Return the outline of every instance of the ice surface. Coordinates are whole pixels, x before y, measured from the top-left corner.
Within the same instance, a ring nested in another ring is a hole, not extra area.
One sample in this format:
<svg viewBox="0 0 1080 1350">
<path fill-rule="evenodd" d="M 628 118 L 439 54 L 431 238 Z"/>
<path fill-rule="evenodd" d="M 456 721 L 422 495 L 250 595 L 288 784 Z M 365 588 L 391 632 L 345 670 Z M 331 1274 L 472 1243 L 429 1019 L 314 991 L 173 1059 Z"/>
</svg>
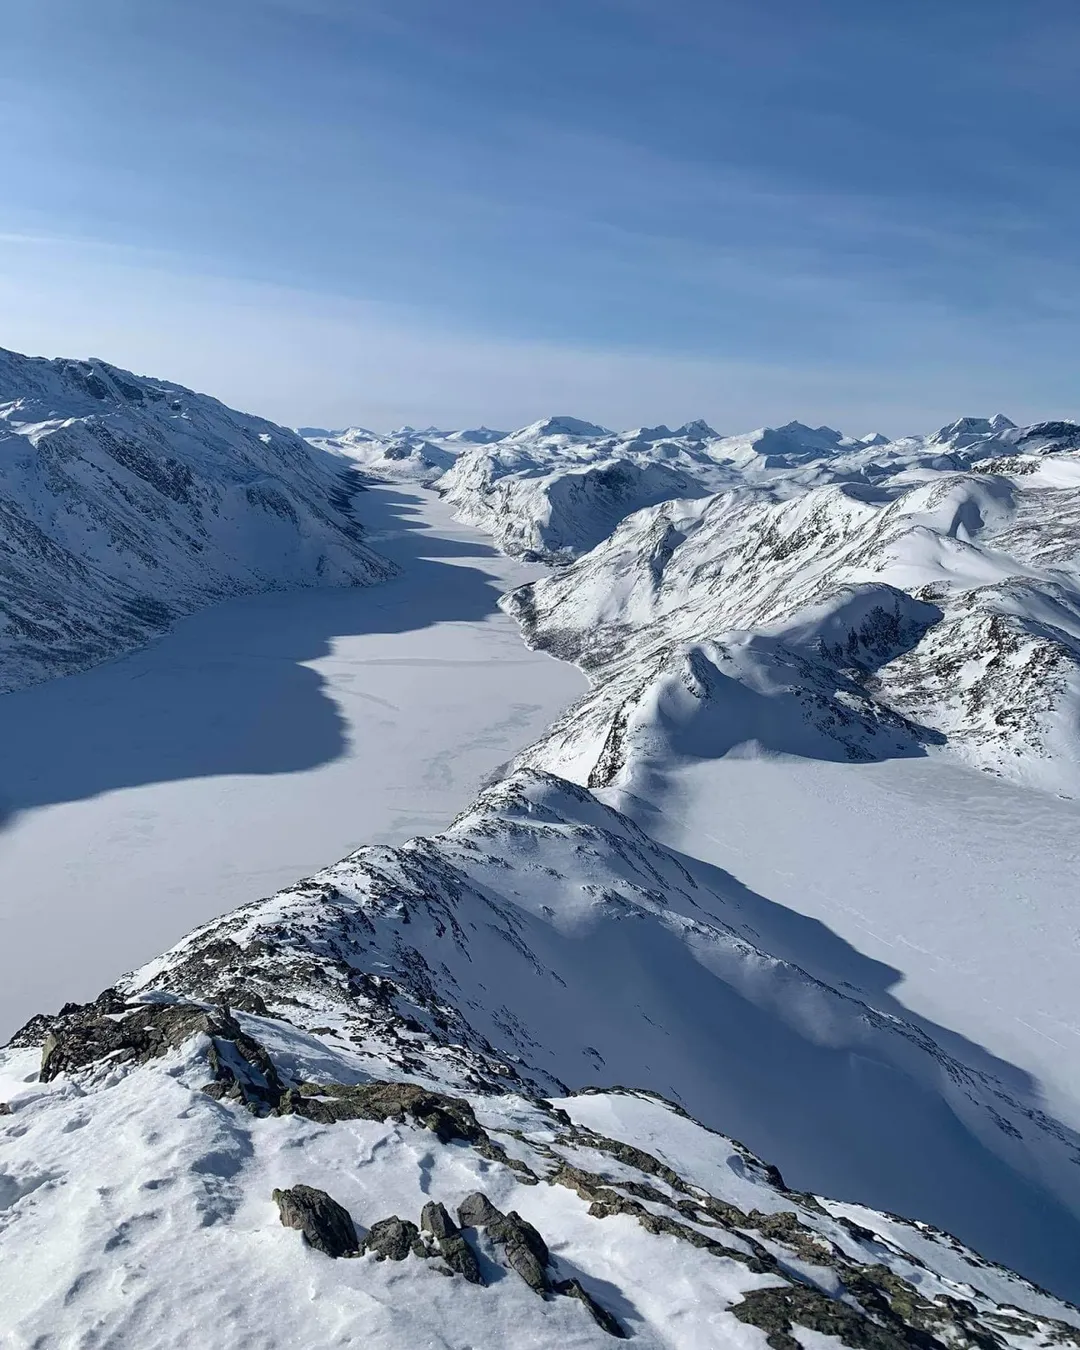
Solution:
<svg viewBox="0 0 1080 1350">
<path fill-rule="evenodd" d="M 423 489 L 377 487 L 357 500 L 373 546 L 402 565 L 402 576 L 376 587 L 293 592 L 227 602 L 186 620 L 161 641 L 121 660 L 0 698 L 0 791 L 8 818 L 0 838 L 0 1038 L 35 1011 L 94 994 L 123 968 L 148 958 L 200 921 L 265 894 L 366 841 L 395 841 L 441 828 L 470 800 L 481 780 L 538 734 L 586 683 L 575 669 L 523 646 L 516 627 L 496 606 L 501 591 L 541 571 L 503 557 Z"/>
</svg>

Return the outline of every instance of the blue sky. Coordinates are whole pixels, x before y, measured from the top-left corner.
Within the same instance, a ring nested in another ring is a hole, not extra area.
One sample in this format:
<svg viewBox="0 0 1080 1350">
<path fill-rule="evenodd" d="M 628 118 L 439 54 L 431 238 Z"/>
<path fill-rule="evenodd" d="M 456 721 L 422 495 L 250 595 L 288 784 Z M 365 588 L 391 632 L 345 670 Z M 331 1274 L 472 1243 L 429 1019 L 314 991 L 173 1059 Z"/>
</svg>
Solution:
<svg viewBox="0 0 1080 1350">
<path fill-rule="evenodd" d="M 6 15 L 0 94 L 5 189 L 0 196 L 0 344 L 47 354 L 93 354 L 191 384 L 287 422 L 517 424 L 555 410 L 620 425 L 704 416 L 725 431 L 793 418 L 898 433 L 998 407 L 1019 419 L 1080 413 L 1075 364 L 1080 328 L 1080 261 L 1077 248 L 1080 12 L 1074 0 L 502 0 L 14 0 Z"/>
</svg>

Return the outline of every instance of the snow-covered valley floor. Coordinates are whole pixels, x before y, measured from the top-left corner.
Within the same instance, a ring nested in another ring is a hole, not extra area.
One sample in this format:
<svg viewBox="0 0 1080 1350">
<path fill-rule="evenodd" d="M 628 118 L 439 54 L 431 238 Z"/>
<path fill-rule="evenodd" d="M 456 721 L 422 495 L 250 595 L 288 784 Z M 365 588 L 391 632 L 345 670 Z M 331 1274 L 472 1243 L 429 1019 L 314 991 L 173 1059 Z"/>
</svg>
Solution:
<svg viewBox="0 0 1080 1350">
<path fill-rule="evenodd" d="M 524 647 L 516 624 L 496 607 L 500 592 L 541 574 L 542 569 L 501 556 L 476 530 L 457 524 L 435 494 L 420 488 L 376 486 L 353 503 L 373 547 L 402 566 L 400 577 L 370 588 L 285 591 L 222 603 L 181 622 L 165 639 L 122 659 L 0 699 L 0 810 L 0 931 L 0 1041 L 34 1012 L 95 994 L 121 970 L 153 956 L 196 924 L 272 891 L 366 842 L 394 843 L 443 828 L 471 799 L 483 779 L 536 736 L 586 685 L 576 668 Z"/>
<path fill-rule="evenodd" d="M 787 756 L 690 761 L 639 775 L 633 795 L 611 788 L 598 794 L 668 846 L 725 869 L 743 886 L 764 946 L 838 988 L 848 988 L 876 1008 L 921 1023 L 939 1041 L 971 1063 L 983 1050 L 998 1058 L 995 1070 L 1033 1079 L 1055 1118 L 1080 1128 L 1080 1034 L 1074 989 L 1080 930 L 1074 901 L 1080 850 L 1078 804 L 931 756 L 853 765 Z"/>
</svg>

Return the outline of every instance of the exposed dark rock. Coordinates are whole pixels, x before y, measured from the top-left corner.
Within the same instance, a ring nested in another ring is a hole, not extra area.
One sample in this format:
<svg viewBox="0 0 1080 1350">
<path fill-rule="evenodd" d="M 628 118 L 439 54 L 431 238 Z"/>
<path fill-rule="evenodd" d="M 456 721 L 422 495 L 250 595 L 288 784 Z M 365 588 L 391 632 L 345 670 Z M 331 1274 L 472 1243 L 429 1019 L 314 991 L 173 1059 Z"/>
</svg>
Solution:
<svg viewBox="0 0 1080 1350">
<path fill-rule="evenodd" d="M 461 1275 L 468 1281 L 475 1284 L 483 1284 L 484 1281 L 474 1252 L 460 1233 L 437 1239 L 440 1254 L 451 1270 Z"/>
<path fill-rule="evenodd" d="M 482 1192 L 469 1193 L 458 1207 L 458 1219 L 463 1227 L 485 1227 L 490 1238 L 502 1248 L 507 1264 L 538 1293 L 544 1293 L 551 1288 L 546 1269 L 549 1259 L 547 1246 L 539 1232 L 515 1211 L 505 1214 L 498 1210 Z"/>
<path fill-rule="evenodd" d="M 515 1212 L 510 1213 L 487 1223 L 487 1234 L 501 1246 L 507 1263 L 536 1293 L 543 1294 L 551 1288 L 546 1269 L 548 1261 L 547 1247 L 537 1230 Z"/>
<path fill-rule="evenodd" d="M 272 1196 L 278 1206 L 282 1225 L 300 1229 L 307 1244 L 333 1258 L 357 1255 L 360 1248 L 354 1224 L 348 1212 L 323 1190 L 301 1184 L 285 1190 L 275 1189 Z"/>
<path fill-rule="evenodd" d="M 629 1183 L 620 1183 L 618 1188 L 600 1176 L 565 1163 L 547 1178 L 549 1183 L 565 1185 L 589 1203 L 589 1215 L 602 1219 L 617 1214 L 632 1216 L 648 1233 L 672 1235 L 714 1255 L 739 1262 L 755 1273 L 769 1273 L 777 1268 L 777 1262 L 766 1249 L 741 1232 L 738 1236 L 741 1243 L 748 1243 L 753 1249 L 752 1255 L 732 1246 L 726 1246 L 673 1218 L 650 1210 L 638 1199 L 623 1193 L 623 1189 L 647 1190 L 652 1189 Z M 708 1197 L 699 1202 L 701 1209 L 709 1214 L 715 1206 L 722 1226 L 729 1227 L 727 1209 L 740 1222 L 746 1220 L 741 1211 Z M 656 1191 L 645 1198 L 673 1207 L 678 1203 Z"/>
<path fill-rule="evenodd" d="M 458 1207 L 458 1221 L 462 1227 L 482 1227 L 505 1216 L 498 1210 L 482 1192 L 476 1191 L 466 1196 Z"/>
<path fill-rule="evenodd" d="M 557 1282 L 554 1286 L 555 1292 L 574 1298 L 582 1303 L 599 1326 L 615 1338 L 626 1339 L 627 1334 L 619 1322 L 590 1296 L 576 1278 Z"/>
<path fill-rule="evenodd" d="M 67 1005 L 53 1022 L 42 1046 L 41 1081 L 49 1081 L 62 1073 L 83 1067 L 108 1057 L 120 1062 L 143 1063 L 176 1047 L 198 1032 L 212 1033 L 216 1023 L 212 1014 L 197 1005 L 170 1003 L 129 1005 L 123 1016 L 105 1015 L 93 1004 L 81 1006 Z"/>
<path fill-rule="evenodd" d="M 800 1350 L 799 1340 L 792 1334 L 792 1327 L 797 1326 L 835 1337 L 854 1350 L 943 1350 L 942 1342 L 927 1333 L 898 1322 L 890 1327 L 879 1326 L 859 1311 L 806 1286 L 783 1285 L 750 1291 L 730 1310 L 740 1320 L 765 1331 L 769 1345 L 775 1350 Z"/>
<path fill-rule="evenodd" d="M 90 1003 L 83 1005 L 71 1002 L 66 1003 L 57 1015 L 37 1014 L 15 1032 L 7 1044 L 14 1048 L 24 1048 L 41 1045 L 56 1023 L 62 1019 L 78 1016 L 84 1019 L 123 1011 L 129 1006 L 121 997 L 115 988 L 108 987 Z"/>
<path fill-rule="evenodd" d="M 0 1102 L 0 1116 L 13 1114 L 11 1105 L 6 1102 Z"/>
<path fill-rule="evenodd" d="M 35 1014 L 22 1026 L 14 1033 L 6 1044 L 9 1048 L 26 1048 L 40 1045 L 48 1033 L 53 1022 L 54 1018 L 46 1014 Z"/>
<path fill-rule="evenodd" d="M 656 1176 L 664 1181 L 674 1189 L 686 1191 L 686 1183 L 669 1167 L 645 1151 L 621 1141 L 590 1133 L 588 1139 L 589 1144 L 628 1166 L 633 1167 L 648 1174 Z"/>
<path fill-rule="evenodd" d="M 428 1252 L 421 1239 L 416 1225 L 395 1215 L 373 1224 L 362 1245 L 365 1252 L 371 1252 L 379 1259 L 403 1260 L 412 1252 L 421 1257 L 427 1256 Z"/>
<path fill-rule="evenodd" d="M 506 1220 L 514 1225 L 520 1235 L 522 1241 L 542 1265 L 546 1266 L 550 1260 L 549 1252 L 545 1241 L 537 1229 L 515 1211 L 511 1211 L 506 1215 Z"/>
<path fill-rule="evenodd" d="M 433 1201 L 425 1204 L 422 1212 L 420 1225 L 422 1230 L 431 1234 L 438 1239 L 450 1237 L 456 1235 L 459 1230 L 442 1203 Z"/>
<path fill-rule="evenodd" d="M 490 1148 L 491 1144 L 467 1101 L 425 1089 L 414 1083 L 377 1081 L 353 1086 L 305 1083 L 291 1093 L 283 1108 L 324 1123 L 353 1119 L 366 1119 L 380 1121 L 410 1117 L 418 1124 L 433 1131 L 442 1144 L 457 1140 L 477 1146 Z"/>
<path fill-rule="evenodd" d="M 254 1110 L 263 1111 L 277 1107 L 285 1089 L 265 1048 L 254 1038 L 245 1034 L 226 1006 L 210 1010 L 192 1003 L 127 1003 L 113 990 L 106 990 L 93 1004 L 67 1004 L 55 1018 L 48 1019 L 42 1046 L 41 1077 L 42 1082 L 107 1059 L 117 1063 L 142 1064 L 180 1046 L 197 1033 L 207 1035 L 211 1042 L 207 1057 L 214 1077 L 204 1090 L 216 1098 L 236 1100 Z"/>
<path fill-rule="evenodd" d="M 235 1100 L 256 1111 L 277 1109 L 284 1089 L 266 1050 L 256 1039 L 240 1034 L 224 1037 L 213 1035 L 208 1057 L 215 1078 L 202 1090 L 219 1100 Z"/>
<path fill-rule="evenodd" d="M 263 998 L 254 990 L 241 986 L 231 985 L 221 991 L 221 1002 L 229 1007 L 258 1016 L 265 1017 L 272 1016 Z"/>
<path fill-rule="evenodd" d="M 832 1265 L 832 1245 L 817 1235 L 799 1220 L 798 1216 L 792 1211 L 781 1211 L 767 1214 L 753 1209 L 746 1217 L 745 1224 L 766 1237 L 783 1243 L 806 1261 Z"/>
<path fill-rule="evenodd" d="M 765 1170 L 766 1179 L 779 1190 L 784 1191 L 788 1189 L 779 1168 L 775 1164 L 769 1163 L 765 1163 Z"/>
</svg>

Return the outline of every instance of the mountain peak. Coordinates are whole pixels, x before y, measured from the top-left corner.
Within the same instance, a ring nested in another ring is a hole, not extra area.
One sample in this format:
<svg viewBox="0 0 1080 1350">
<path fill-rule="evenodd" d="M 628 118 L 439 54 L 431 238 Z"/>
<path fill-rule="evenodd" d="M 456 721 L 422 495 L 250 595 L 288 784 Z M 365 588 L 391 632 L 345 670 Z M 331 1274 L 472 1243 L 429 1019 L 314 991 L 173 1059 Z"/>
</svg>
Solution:
<svg viewBox="0 0 1080 1350">
<path fill-rule="evenodd" d="M 612 435 L 608 429 L 593 423 L 565 415 L 555 415 L 538 421 L 514 432 L 508 439 L 523 440 L 549 436 L 570 436 L 586 438 L 593 438 Z"/>
<path fill-rule="evenodd" d="M 718 434 L 704 419 L 695 419 L 681 425 L 672 434 L 677 437 L 684 437 L 690 439 L 716 439 Z"/>
</svg>

